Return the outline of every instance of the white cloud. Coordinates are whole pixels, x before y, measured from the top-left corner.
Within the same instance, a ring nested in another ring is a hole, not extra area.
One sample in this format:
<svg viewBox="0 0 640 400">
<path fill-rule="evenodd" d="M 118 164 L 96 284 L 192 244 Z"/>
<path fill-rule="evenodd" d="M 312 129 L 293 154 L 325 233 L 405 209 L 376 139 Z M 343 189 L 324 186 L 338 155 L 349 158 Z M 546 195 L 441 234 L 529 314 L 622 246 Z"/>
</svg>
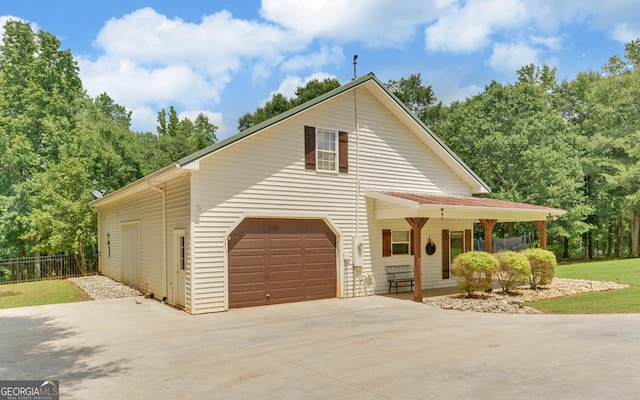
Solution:
<svg viewBox="0 0 640 400">
<path fill-rule="evenodd" d="M 127 107 L 128 110 L 132 112 L 131 121 L 131 128 L 133 131 L 144 132 L 149 132 L 156 133 L 157 117 L 157 113 L 160 109 L 155 110 L 148 106 L 140 106 L 131 108 Z"/>
<path fill-rule="evenodd" d="M 538 50 L 523 43 L 496 43 L 493 47 L 493 53 L 489 59 L 488 63 L 493 69 L 505 74 L 513 74 L 523 66 L 531 64 L 539 64 L 538 55 Z"/>
<path fill-rule="evenodd" d="M 532 36 L 530 39 L 531 43 L 534 44 L 541 45 L 546 47 L 550 50 L 555 51 L 561 50 L 562 46 L 562 38 L 555 36 L 545 36 L 547 37 L 539 36 Z"/>
<path fill-rule="evenodd" d="M 640 27 L 638 26 L 631 27 L 626 23 L 622 23 L 617 25 L 616 25 L 613 31 L 612 35 L 614 39 L 622 43 L 627 43 L 633 40 L 640 38 Z"/>
<path fill-rule="evenodd" d="M 413 36 L 418 25 L 433 20 L 436 7 L 431 1 L 416 0 L 410 1 L 384 0 L 357 1 L 349 0 L 318 0 L 310 1 L 288 0 L 263 0 L 261 12 L 262 17 L 289 29 L 297 35 L 311 39 L 320 37 L 344 43 L 357 41 L 369 46 L 391 46 L 400 45 Z"/>
<path fill-rule="evenodd" d="M 189 23 L 176 18 L 170 19 L 150 8 L 142 8 L 120 18 L 113 18 L 106 23 L 94 41 L 94 46 L 103 54 L 96 59 L 77 56 L 81 77 L 86 90 L 93 96 L 106 92 L 118 103 L 133 111 L 132 128 L 155 127 L 155 118 L 157 110 L 173 105 L 187 112 L 210 109 L 218 104 L 226 86 L 244 65 L 255 65 L 254 76 L 267 75 L 282 62 L 284 55 L 304 49 L 307 44 L 305 39 L 290 34 L 281 28 L 264 22 L 234 19 L 228 11 L 222 11 L 203 17 L 200 23 Z M 215 124 L 222 127 L 222 118 Z"/>
<path fill-rule="evenodd" d="M 630 37 L 637 38 L 640 28 L 637 23 L 640 18 L 640 8 L 635 0 L 570 0 L 541 2 L 540 0 L 520 0 L 525 4 L 528 14 L 533 22 L 538 28 L 548 32 L 555 32 L 563 26 L 572 25 L 583 25 L 593 30 L 604 32 L 612 38 L 624 43 L 626 38 Z"/>
<path fill-rule="evenodd" d="M 485 1 L 469 0 L 461 6 L 456 2 L 450 5 L 436 22 L 425 29 L 426 47 L 430 50 L 436 50 L 458 52 L 472 52 L 483 48 L 489 44 L 490 36 L 495 32 L 506 28 L 518 26 L 526 20 L 526 11 L 524 5 L 519 0 L 489 0 Z"/>
<path fill-rule="evenodd" d="M 319 52 L 312 54 L 303 54 L 295 56 L 282 63 L 282 69 L 285 71 L 296 71 L 304 69 L 318 69 L 328 65 L 339 65 L 343 63 L 345 57 L 344 56 L 342 48 L 337 46 L 329 47 L 326 46 L 321 48 Z"/>
</svg>

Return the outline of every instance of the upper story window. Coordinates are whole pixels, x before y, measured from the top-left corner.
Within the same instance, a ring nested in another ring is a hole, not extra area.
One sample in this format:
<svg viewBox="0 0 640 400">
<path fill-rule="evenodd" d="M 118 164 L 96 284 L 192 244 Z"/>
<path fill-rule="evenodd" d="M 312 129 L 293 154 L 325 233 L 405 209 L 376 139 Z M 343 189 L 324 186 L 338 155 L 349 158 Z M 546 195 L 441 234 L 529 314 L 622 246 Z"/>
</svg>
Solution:
<svg viewBox="0 0 640 400">
<path fill-rule="evenodd" d="M 305 126 L 304 131 L 305 169 L 318 171 L 337 172 L 344 174 L 349 173 L 349 134 L 344 131 L 337 131 L 326 129 L 316 128 L 312 126 Z"/>
<path fill-rule="evenodd" d="M 336 151 L 337 147 L 337 132 L 318 128 L 316 133 L 317 147 L 316 145 L 317 153 L 316 158 L 317 162 L 316 167 L 318 171 L 326 171 L 335 172 L 337 169 L 337 155 Z"/>
</svg>

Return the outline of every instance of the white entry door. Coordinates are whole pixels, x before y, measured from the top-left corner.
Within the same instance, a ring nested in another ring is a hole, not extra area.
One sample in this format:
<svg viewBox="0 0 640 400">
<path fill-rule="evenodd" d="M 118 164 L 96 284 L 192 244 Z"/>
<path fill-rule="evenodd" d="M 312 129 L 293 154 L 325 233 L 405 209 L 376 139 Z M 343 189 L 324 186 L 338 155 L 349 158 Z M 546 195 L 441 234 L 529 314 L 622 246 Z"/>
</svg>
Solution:
<svg viewBox="0 0 640 400">
<path fill-rule="evenodd" d="M 185 307 L 185 286 L 186 276 L 187 254 L 187 246 L 185 230 L 183 229 L 176 229 L 174 232 L 174 239 L 173 264 L 175 276 L 174 286 L 175 300 L 175 305 L 181 307 Z"/>
</svg>

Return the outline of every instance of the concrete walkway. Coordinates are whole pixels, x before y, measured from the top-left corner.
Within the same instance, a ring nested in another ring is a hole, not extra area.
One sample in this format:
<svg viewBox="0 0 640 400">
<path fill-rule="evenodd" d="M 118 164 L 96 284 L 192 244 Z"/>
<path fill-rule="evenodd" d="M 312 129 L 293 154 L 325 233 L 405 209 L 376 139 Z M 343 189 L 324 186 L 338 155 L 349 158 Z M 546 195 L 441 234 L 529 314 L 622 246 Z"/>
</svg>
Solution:
<svg viewBox="0 0 640 400">
<path fill-rule="evenodd" d="M 0 379 L 59 379 L 62 399 L 411 399 L 636 399 L 640 391 L 640 315 L 513 315 L 447 311 L 410 301 L 378 296 L 352 299 L 336 299 L 233 310 L 225 313 L 193 316 L 148 299 L 134 298 L 0 310 Z"/>
</svg>

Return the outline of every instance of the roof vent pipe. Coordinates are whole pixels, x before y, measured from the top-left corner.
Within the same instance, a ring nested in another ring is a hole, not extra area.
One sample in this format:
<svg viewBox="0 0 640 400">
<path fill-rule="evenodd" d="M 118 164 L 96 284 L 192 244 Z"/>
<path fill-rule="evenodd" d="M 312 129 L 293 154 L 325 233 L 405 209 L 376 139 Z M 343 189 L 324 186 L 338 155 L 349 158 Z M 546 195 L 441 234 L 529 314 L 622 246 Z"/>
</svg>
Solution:
<svg viewBox="0 0 640 400">
<path fill-rule="evenodd" d="M 353 57 L 353 65 L 354 71 L 353 80 L 357 79 L 357 77 L 356 68 L 358 55 L 356 53 Z"/>
</svg>

